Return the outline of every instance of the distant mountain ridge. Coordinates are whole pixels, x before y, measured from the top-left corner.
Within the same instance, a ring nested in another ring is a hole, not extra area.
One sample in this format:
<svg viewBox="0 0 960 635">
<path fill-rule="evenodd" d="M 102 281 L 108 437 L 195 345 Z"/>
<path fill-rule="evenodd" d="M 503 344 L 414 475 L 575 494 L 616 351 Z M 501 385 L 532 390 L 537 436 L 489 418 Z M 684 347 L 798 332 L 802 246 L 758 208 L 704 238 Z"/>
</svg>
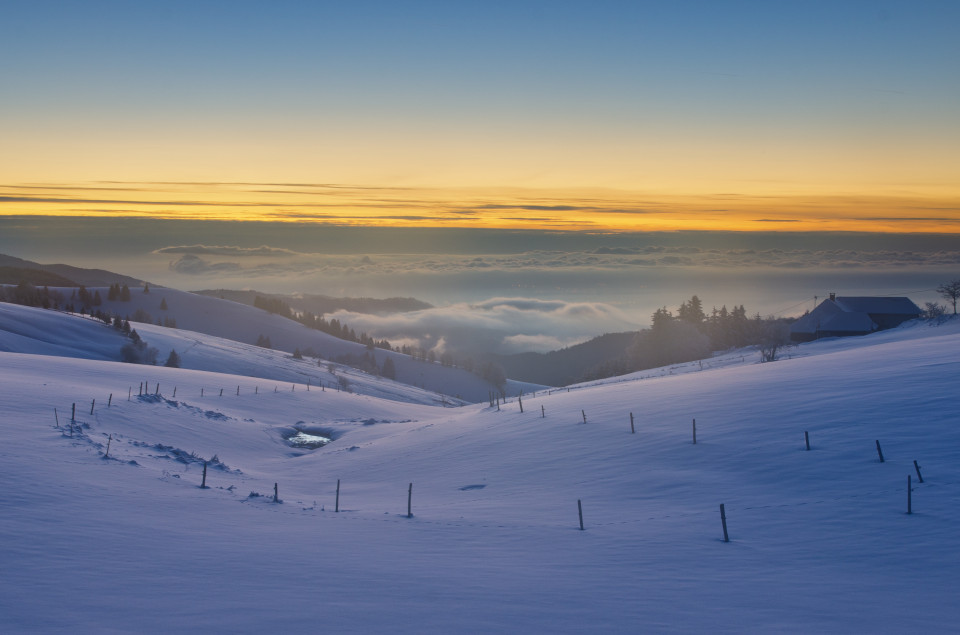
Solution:
<svg viewBox="0 0 960 635">
<path fill-rule="evenodd" d="M 583 343 L 546 353 L 529 352 L 509 355 L 491 355 L 486 358 L 501 365 L 507 376 L 512 379 L 553 386 L 563 386 L 582 381 L 587 371 L 604 362 L 621 357 L 637 337 L 637 332 L 628 332 L 603 334 Z"/>
<path fill-rule="evenodd" d="M 0 253 L 0 284 L 18 284 L 23 281 L 36 285 L 61 286 L 109 286 L 115 283 L 125 284 L 129 286 L 142 286 L 144 281 L 136 278 L 100 269 L 88 269 L 62 264 L 41 264 Z M 58 278 L 46 277 L 34 272 L 41 272 Z"/>
</svg>

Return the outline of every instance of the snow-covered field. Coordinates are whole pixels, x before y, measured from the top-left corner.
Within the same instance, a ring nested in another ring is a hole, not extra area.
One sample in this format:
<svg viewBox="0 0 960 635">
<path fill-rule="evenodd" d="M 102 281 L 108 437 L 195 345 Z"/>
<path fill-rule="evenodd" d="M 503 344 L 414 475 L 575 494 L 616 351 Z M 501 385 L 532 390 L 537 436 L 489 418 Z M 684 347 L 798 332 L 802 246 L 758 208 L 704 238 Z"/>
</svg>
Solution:
<svg viewBox="0 0 960 635">
<path fill-rule="evenodd" d="M 45 335 L 38 354 L 0 352 L 0 472 L 5 491 L 0 506 L 0 632 L 948 632 L 960 621 L 956 592 L 960 576 L 960 444 L 960 320 L 938 325 L 920 323 L 884 334 L 804 345 L 774 364 L 741 361 L 639 375 L 523 399 L 500 407 L 439 408 L 401 385 L 388 400 L 247 376 L 243 349 L 232 352 L 240 373 L 139 366 L 48 354 L 77 334 Z M 327 447 L 299 450 L 284 439 L 299 430 L 334 437 Z M 730 541 L 723 542 L 719 504 L 725 505 Z M 913 476 L 913 514 L 907 515 L 907 475 Z M 209 461 L 206 490 L 200 488 L 204 460 Z M 913 460 L 921 465 L 924 482 L 918 484 Z M 412 483 L 412 518 L 406 511 Z"/>
<path fill-rule="evenodd" d="M 329 360 L 348 353 L 358 358 L 368 353 L 366 347 L 358 343 L 341 340 L 288 319 L 239 303 L 163 288 L 155 288 L 151 294 L 133 292 L 131 303 L 104 301 L 102 310 L 119 315 L 131 315 L 138 309 L 147 310 L 152 316 L 175 317 L 178 328 L 174 329 L 133 321 L 132 326 L 147 343 L 158 350 L 158 363 L 163 364 L 172 349 L 179 353 L 182 368 L 218 371 L 226 368 L 232 374 L 269 379 L 275 382 L 298 382 L 329 386 L 336 386 L 343 376 L 354 392 L 407 401 L 442 404 L 486 401 L 494 387 L 476 374 L 460 369 L 415 360 L 408 355 L 377 349 L 371 353 L 381 366 L 388 355 L 395 363 L 397 381 L 390 381 Z M 0 351 L 19 352 L 119 361 L 121 346 L 129 341 L 115 330 L 92 318 L 0 302 Z M 507 382 L 506 391 L 508 395 L 539 390 L 544 386 L 511 380 Z M 294 349 L 311 347 L 324 356 L 320 364 L 316 358 L 292 359 Z M 273 350 L 252 344 L 265 332 L 272 342 Z M 162 314 L 156 308 L 165 299 L 170 308 Z M 99 289 L 105 298 L 108 289 Z"/>
</svg>

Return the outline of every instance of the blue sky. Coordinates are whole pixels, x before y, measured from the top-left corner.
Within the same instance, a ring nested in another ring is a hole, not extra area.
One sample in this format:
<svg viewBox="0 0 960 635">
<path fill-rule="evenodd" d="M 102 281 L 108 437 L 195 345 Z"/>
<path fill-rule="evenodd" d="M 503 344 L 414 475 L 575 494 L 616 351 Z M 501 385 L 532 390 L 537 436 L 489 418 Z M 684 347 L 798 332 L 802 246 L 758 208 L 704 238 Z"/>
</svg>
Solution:
<svg viewBox="0 0 960 635">
<path fill-rule="evenodd" d="M 960 3 L 881 1 L 828 2 L 6 2 L 0 32 L 0 77 L 4 86 L 0 125 L 8 144 L 0 164 L 10 183 L 80 184 L 103 180 L 280 181 L 282 177 L 375 186 L 499 188 L 532 187 L 556 192 L 558 187 L 607 188 L 683 196 L 729 190 L 761 196 L 773 187 L 823 196 L 884 190 L 919 197 L 956 197 L 957 158 L 960 49 Z"/>
</svg>

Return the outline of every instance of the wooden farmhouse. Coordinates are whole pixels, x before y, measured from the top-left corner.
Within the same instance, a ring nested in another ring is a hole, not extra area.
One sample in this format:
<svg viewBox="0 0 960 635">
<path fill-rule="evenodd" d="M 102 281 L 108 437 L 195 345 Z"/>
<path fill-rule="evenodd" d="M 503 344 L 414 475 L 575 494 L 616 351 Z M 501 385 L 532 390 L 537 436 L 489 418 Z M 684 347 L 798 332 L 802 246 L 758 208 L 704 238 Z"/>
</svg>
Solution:
<svg viewBox="0 0 960 635">
<path fill-rule="evenodd" d="M 791 341 L 804 342 L 826 337 L 864 335 L 877 331 L 895 327 L 908 320 L 920 317 L 923 311 L 907 297 L 839 297 L 831 293 L 829 299 L 825 300 L 811 312 L 803 316 L 790 326 Z"/>
</svg>

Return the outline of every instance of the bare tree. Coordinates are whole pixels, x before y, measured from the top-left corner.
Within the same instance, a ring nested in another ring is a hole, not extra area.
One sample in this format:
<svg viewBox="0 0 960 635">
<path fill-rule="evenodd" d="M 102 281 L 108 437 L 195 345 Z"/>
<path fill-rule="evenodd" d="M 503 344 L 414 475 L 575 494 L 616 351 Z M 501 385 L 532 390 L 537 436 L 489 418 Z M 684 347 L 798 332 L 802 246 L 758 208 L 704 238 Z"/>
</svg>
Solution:
<svg viewBox="0 0 960 635">
<path fill-rule="evenodd" d="M 946 311 L 946 307 L 944 305 L 934 302 L 925 302 L 924 317 L 929 319 L 938 318 L 944 315 Z"/>
<path fill-rule="evenodd" d="M 960 279 L 956 279 L 950 282 L 942 284 L 936 288 L 936 291 L 941 294 L 941 296 L 951 302 L 953 307 L 953 313 L 957 315 L 957 302 L 960 297 Z"/>
<path fill-rule="evenodd" d="M 788 348 L 791 344 L 789 332 L 789 327 L 784 323 L 771 318 L 759 323 L 758 327 L 759 331 L 759 350 L 762 363 L 776 361 L 784 348 Z"/>
</svg>

